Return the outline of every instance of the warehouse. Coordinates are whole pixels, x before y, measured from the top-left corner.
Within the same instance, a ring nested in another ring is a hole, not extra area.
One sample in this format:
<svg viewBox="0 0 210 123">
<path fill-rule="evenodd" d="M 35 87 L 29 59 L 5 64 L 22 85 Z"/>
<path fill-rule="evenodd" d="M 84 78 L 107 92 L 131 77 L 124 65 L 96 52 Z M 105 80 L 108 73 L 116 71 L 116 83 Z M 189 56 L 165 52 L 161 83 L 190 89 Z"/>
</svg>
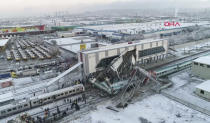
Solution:
<svg viewBox="0 0 210 123">
<path fill-rule="evenodd" d="M 150 39 L 146 40 L 142 40 L 134 42 L 124 43 L 111 45 L 97 48 L 83 51 L 80 52 L 80 61 L 84 62 L 83 63 L 84 71 L 85 75 L 90 75 L 88 74 L 96 72 L 96 67 L 99 62 L 103 59 L 118 56 L 124 52 L 130 51 L 134 51 L 136 56 L 136 62 L 141 63 L 147 63 L 153 61 L 154 61 L 165 58 L 165 57 L 168 52 L 168 40 L 163 39 L 159 39 L 155 40 L 153 39 Z"/>
<path fill-rule="evenodd" d="M 192 74 L 199 77 L 203 79 L 210 79 L 210 61 L 209 63 L 210 59 L 210 56 L 203 56 L 205 57 L 201 57 L 193 61 L 192 68 Z"/>
<path fill-rule="evenodd" d="M 195 93 L 200 96 L 207 99 L 210 99 L 210 80 L 206 81 L 201 84 L 197 86 L 196 87 Z"/>
<path fill-rule="evenodd" d="M 143 39 L 142 37 L 136 38 L 135 36 L 143 35 L 144 39 L 154 37 L 163 37 L 173 35 L 175 35 L 179 33 L 184 29 L 190 28 L 195 26 L 198 25 L 206 25 L 206 23 L 192 23 L 180 22 L 180 25 L 178 26 L 167 26 L 165 25 L 165 21 L 167 22 L 167 20 L 164 21 L 157 21 L 142 23 L 131 23 L 121 24 L 103 25 L 91 26 L 79 27 L 76 29 L 83 29 L 83 31 L 88 33 L 89 34 L 105 38 L 105 39 L 107 38 L 112 41 L 113 38 L 115 43 L 115 39 L 116 35 L 118 35 L 117 39 L 123 40 L 127 38 L 132 38 L 135 40 L 139 40 Z"/>
</svg>

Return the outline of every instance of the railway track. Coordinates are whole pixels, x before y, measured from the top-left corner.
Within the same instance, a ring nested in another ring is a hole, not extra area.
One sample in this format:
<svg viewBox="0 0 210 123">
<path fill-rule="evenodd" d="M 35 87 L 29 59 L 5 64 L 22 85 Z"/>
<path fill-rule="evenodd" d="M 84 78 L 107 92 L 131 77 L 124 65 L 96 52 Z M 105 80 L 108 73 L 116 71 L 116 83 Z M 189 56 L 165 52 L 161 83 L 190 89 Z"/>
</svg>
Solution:
<svg viewBox="0 0 210 123">
<path fill-rule="evenodd" d="M 96 104 L 100 103 L 109 99 L 109 97 L 103 97 L 103 98 L 98 95 L 97 90 L 90 88 L 85 93 L 87 98 L 88 96 L 89 98 L 86 102 L 86 104 L 84 101 L 79 103 L 80 109 L 79 111 L 74 110 L 76 109 L 71 109 L 71 103 L 65 103 L 58 106 L 58 107 L 60 110 L 61 111 L 59 115 L 57 112 L 57 106 L 54 107 L 49 110 L 51 113 L 51 115 L 47 118 L 44 119 L 43 116 L 44 116 L 44 112 L 43 111 L 35 113 L 36 114 L 31 114 L 32 117 L 37 118 L 37 116 L 40 117 L 42 117 L 43 120 L 45 120 L 45 122 L 57 121 L 65 117 L 65 116 L 69 116 L 65 118 L 69 119 L 67 120 L 74 119 L 76 117 L 78 117 L 82 114 L 80 113 L 87 114 L 87 112 L 96 107 Z M 36 119 L 36 123 L 38 123 L 41 121 L 37 120 Z M 62 115 L 65 111 L 66 115 L 64 116 Z M 71 110 L 66 110 L 67 108 Z M 57 115 L 52 115 L 54 113 Z M 70 97 L 65 98 L 66 99 Z M 56 117 L 56 121 L 55 119 Z"/>
<path fill-rule="evenodd" d="M 24 112 L 28 112 L 32 117 L 36 119 L 38 115 L 38 117 L 42 117 L 44 119 L 43 117 L 45 112 L 44 111 L 43 109 L 49 108 L 50 106 L 50 110 L 49 110 L 51 113 L 52 114 L 57 112 L 57 106 L 61 111 L 62 114 L 65 110 L 68 115 L 73 114 L 74 114 L 76 110 L 74 109 L 70 109 L 72 103 L 63 101 L 66 99 L 77 99 L 77 97 L 83 97 L 81 96 L 83 93 L 80 94 L 79 94 L 72 96 L 61 99 L 48 104 L 47 104 L 33 108 Z M 83 111 L 83 108 L 90 107 L 94 107 L 96 103 L 98 103 L 104 101 L 108 99 L 108 97 L 101 98 L 100 95 L 99 96 L 97 92 L 100 90 L 98 90 L 90 87 L 86 89 L 86 92 L 84 92 L 87 98 L 86 103 L 85 103 L 84 99 L 83 102 L 81 101 L 78 103 L 82 111 Z M 11 116 L 7 118 L 6 117 L 7 121 L 13 119 L 17 116 L 23 113 L 23 112 L 20 113 L 16 114 Z M 52 118 L 54 116 L 50 115 L 48 119 Z M 60 115 L 56 115 L 56 117 L 61 117 Z M 71 110 L 66 111 L 67 108 Z M 39 123 L 38 121 L 37 123 Z"/>
<path fill-rule="evenodd" d="M 163 67 L 169 67 L 169 66 L 178 64 L 185 61 L 190 61 L 202 56 L 206 55 L 210 55 L 210 49 L 208 50 L 207 50 L 197 53 L 187 56 L 176 59 L 168 62 L 164 64 L 159 65 L 154 67 L 149 68 L 148 70 L 153 70 Z"/>
</svg>

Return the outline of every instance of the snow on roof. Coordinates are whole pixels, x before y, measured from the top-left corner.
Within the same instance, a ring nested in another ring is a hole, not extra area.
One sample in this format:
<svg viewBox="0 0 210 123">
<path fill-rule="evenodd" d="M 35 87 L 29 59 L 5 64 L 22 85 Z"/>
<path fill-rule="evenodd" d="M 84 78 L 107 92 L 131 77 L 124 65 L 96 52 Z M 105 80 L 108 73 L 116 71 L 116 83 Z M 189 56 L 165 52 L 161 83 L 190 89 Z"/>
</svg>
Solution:
<svg viewBox="0 0 210 123">
<path fill-rule="evenodd" d="M 10 39 L 0 39 L 0 46 L 5 46 L 6 44 L 9 40 Z"/>
<path fill-rule="evenodd" d="M 210 80 L 208 80 L 202 83 L 195 87 L 198 89 L 204 90 L 205 91 L 210 92 Z"/>
<path fill-rule="evenodd" d="M 165 21 L 152 21 L 154 22 L 138 23 L 132 23 L 118 24 L 102 25 L 93 26 L 79 27 L 79 28 L 95 31 L 101 32 L 102 31 L 110 31 L 117 32 L 130 33 L 128 34 L 144 30 L 147 32 L 155 31 L 166 30 L 170 29 L 183 28 L 197 25 L 204 25 L 208 23 L 190 23 L 180 22 L 180 26 L 164 26 L 164 23 Z M 167 22 L 167 19 L 166 21 Z"/>
<path fill-rule="evenodd" d="M 13 100 L 14 99 L 13 94 L 12 92 L 8 92 L 10 93 L 2 94 L 0 96 L 0 102 L 5 102 L 6 101 Z"/>
<path fill-rule="evenodd" d="M 203 56 L 205 57 L 201 57 L 193 61 L 194 62 L 202 63 L 203 64 L 210 65 L 210 56 Z"/>
</svg>

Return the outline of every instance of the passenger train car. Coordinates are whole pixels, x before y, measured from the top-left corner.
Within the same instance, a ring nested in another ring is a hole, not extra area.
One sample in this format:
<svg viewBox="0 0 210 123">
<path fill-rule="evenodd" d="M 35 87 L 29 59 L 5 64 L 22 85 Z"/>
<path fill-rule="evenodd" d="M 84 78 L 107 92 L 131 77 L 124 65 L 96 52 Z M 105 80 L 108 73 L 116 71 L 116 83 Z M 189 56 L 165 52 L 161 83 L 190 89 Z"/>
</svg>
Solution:
<svg viewBox="0 0 210 123">
<path fill-rule="evenodd" d="M 192 61 L 186 61 L 184 62 L 170 66 L 162 69 L 156 70 L 155 73 L 156 77 L 161 77 L 177 72 L 191 67 Z"/>
<path fill-rule="evenodd" d="M 23 100 L 25 101 L 20 102 L 17 104 L 11 104 L 5 105 L 1 107 L 0 108 L 0 118 L 9 116 L 20 112 L 28 110 L 32 108 L 36 107 L 53 102 L 54 101 L 61 99 L 65 97 L 71 96 L 84 92 L 85 90 L 84 86 L 82 84 L 78 84 L 71 87 L 69 87 L 59 90 L 49 93 L 47 93 L 33 97 L 30 98 L 29 101 Z"/>
</svg>

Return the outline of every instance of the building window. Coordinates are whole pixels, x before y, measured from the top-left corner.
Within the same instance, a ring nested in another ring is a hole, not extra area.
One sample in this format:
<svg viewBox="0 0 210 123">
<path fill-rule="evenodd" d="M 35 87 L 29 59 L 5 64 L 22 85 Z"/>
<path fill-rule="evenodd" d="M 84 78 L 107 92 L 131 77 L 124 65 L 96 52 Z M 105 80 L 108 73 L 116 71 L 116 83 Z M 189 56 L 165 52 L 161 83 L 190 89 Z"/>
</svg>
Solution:
<svg viewBox="0 0 210 123">
<path fill-rule="evenodd" d="M 203 94 L 204 94 L 204 90 L 200 90 L 200 93 Z"/>
<path fill-rule="evenodd" d="M 194 65 L 198 65 L 198 63 L 196 62 L 194 62 Z"/>
<path fill-rule="evenodd" d="M 139 59 L 141 57 L 150 56 L 151 55 L 160 53 L 165 52 L 165 48 L 162 46 L 158 47 L 157 47 L 144 50 L 139 51 Z"/>
</svg>

